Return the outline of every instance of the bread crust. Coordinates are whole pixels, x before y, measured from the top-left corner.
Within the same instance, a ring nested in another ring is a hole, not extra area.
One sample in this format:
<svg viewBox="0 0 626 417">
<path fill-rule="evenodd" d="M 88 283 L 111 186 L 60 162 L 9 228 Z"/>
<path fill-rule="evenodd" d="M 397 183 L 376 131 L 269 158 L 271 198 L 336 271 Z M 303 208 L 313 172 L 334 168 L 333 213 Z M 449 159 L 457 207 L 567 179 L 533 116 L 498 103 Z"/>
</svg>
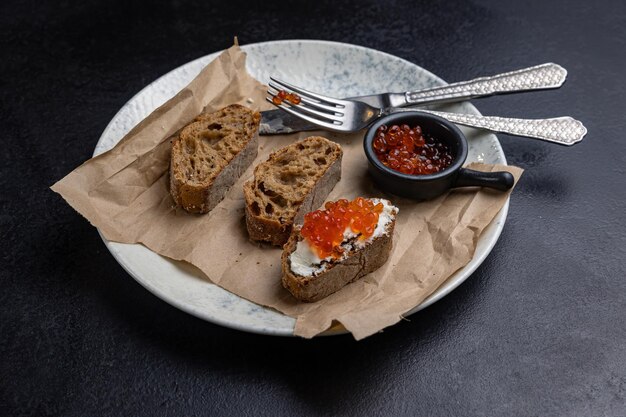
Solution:
<svg viewBox="0 0 626 417">
<path fill-rule="evenodd" d="M 333 145 L 338 147 L 339 151 L 335 160 L 329 165 L 302 202 L 296 212 L 294 218 L 282 222 L 259 215 L 255 215 L 252 209 L 252 205 L 255 200 L 254 188 L 254 181 L 249 181 L 244 184 L 244 196 L 246 201 L 245 212 L 245 216 L 247 228 L 249 235 L 252 240 L 267 242 L 275 246 L 281 246 L 285 244 L 289 238 L 294 225 L 302 222 L 305 214 L 320 207 L 341 177 L 341 169 L 342 151 L 338 144 L 333 143 Z M 271 163 L 274 156 L 279 150 L 270 155 L 267 163 Z M 306 139 L 318 138 L 330 142 L 327 139 L 319 137 L 311 137 Z M 297 142 L 287 146 L 296 146 Z"/>
<path fill-rule="evenodd" d="M 179 133 L 172 142 L 172 157 L 170 163 L 170 193 L 176 203 L 190 213 L 206 213 L 213 209 L 225 196 L 228 191 L 248 167 L 252 164 L 258 153 L 258 132 L 261 115 L 241 105 L 231 105 L 221 110 L 230 109 L 234 111 L 243 111 L 252 113 L 253 125 L 253 130 L 247 143 L 223 169 L 210 181 L 206 184 L 195 184 L 186 182 L 184 176 L 175 174 L 174 161 L 174 153 L 179 152 L 181 137 Z M 211 121 L 211 114 L 202 113 L 193 121 Z"/>
<path fill-rule="evenodd" d="M 303 239 L 300 233 L 300 227 L 295 227 L 288 241 L 284 246 L 281 258 L 281 266 L 283 274 L 282 281 L 283 286 L 297 299 L 304 302 L 314 302 L 324 298 L 337 291 L 349 284 L 376 270 L 386 263 L 393 247 L 393 235 L 396 221 L 395 217 L 386 227 L 386 233 L 376 238 L 369 244 L 362 249 L 352 251 L 347 258 L 339 262 L 331 264 L 326 270 L 316 276 L 302 276 L 296 275 L 291 271 L 290 256 L 295 250 L 298 242 Z"/>
</svg>

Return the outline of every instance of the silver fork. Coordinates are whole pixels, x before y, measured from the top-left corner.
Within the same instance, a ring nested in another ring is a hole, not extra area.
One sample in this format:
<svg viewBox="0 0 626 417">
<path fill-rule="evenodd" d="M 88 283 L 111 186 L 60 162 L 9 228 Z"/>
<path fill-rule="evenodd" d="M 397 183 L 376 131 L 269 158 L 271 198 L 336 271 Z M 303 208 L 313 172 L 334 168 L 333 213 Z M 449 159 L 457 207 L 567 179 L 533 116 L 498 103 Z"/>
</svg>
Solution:
<svg viewBox="0 0 626 417">
<path fill-rule="evenodd" d="M 285 99 L 277 107 L 295 116 L 326 129 L 341 132 L 354 132 L 367 127 L 380 117 L 384 115 L 401 111 L 418 111 L 413 109 L 403 109 L 390 107 L 384 108 L 373 107 L 361 101 L 335 98 L 312 92 L 275 78 L 271 77 L 268 92 L 270 96 L 266 98 L 270 103 L 280 90 L 286 90 L 297 94 L 301 100 L 299 104 L 294 104 Z M 503 133 L 516 136 L 529 137 L 569 146 L 581 141 L 588 131 L 581 122 L 568 116 L 548 119 L 529 119 L 509 118 L 452 113 L 420 109 L 420 111 L 437 115 L 454 123 L 498 133 Z"/>
</svg>

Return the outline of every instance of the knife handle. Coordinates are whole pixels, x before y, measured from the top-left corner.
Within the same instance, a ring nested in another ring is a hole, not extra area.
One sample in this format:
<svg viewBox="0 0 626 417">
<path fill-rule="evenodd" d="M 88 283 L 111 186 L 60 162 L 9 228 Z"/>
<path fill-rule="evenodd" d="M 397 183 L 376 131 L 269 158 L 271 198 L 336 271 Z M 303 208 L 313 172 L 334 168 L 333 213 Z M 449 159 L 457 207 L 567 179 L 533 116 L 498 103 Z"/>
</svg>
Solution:
<svg viewBox="0 0 626 417">
<path fill-rule="evenodd" d="M 493 95 L 534 90 L 558 88 L 564 83 L 568 72 L 562 67 L 552 62 L 540 65 L 487 77 L 482 77 L 467 81 L 460 82 L 418 91 L 405 93 L 406 105 L 412 105 L 447 102 L 452 102 Z"/>
<path fill-rule="evenodd" d="M 547 141 L 563 145 L 570 146 L 581 141 L 588 131 L 581 122 L 568 116 L 564 117 L 545 119 L 525 119 L 475 115 L 444 112 L 428 110 L 419 110 L 421 111 L 439 116 L 453 123 L 475 128 L 485 129 L 492 132 L 509 134 L 515 136 L 528 137 Z"/>
</svg>

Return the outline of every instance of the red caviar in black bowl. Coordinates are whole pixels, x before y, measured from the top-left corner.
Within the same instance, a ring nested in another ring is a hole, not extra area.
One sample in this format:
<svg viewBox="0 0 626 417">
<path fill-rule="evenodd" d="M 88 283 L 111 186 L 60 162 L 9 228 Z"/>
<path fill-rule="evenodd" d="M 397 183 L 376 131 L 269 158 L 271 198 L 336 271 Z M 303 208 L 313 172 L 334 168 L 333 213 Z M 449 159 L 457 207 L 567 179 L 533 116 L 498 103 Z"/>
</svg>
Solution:
<svg viewBox="0 0 626 417">
<path fill-rule="evenodd" d="M 514 185 L 514 178 L 508 171 L 484 172 L 463 168 L 469 152 L 469 144 L 460 129 L 452 123 L 438 116 L 418 111 L 402 111 L 383 116 L 372 124 L 365 133 L 363 140 L 363 148 L 369 163 L 368 168 L 369 173 L 380 189 L 386 192 L 419 200 L 424 200 L 438 197 L 453 188 L 464 187 L 487 187 L 499 190 L 508 190 Z"/>
<path fill-rule="evenodd" d="M 450 166 L 455 157 L 447 145 L 424 133 L 419 125 L 412 127 L 406 124 L 398 125 L 381 125 L 377 130 L 372 145 L 377 158 L 386 166 L 394 170 L 405 174 L 418 175 L 434 174 L 441 171 Z"/>
</svg>

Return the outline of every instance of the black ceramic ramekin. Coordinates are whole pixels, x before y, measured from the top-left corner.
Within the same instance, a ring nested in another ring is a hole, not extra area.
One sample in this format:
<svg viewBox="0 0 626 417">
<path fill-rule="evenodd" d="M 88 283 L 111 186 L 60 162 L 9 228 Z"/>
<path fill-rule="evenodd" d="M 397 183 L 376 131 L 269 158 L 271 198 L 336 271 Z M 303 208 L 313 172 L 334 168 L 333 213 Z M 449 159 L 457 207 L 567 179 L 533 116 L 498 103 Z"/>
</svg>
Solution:
<svg viewBox="0 0 626 417">
<path fill-rule="evenodd" d="M 369 162 L 370 172 L 375 181 L 382 190 L 398 195 L 421 200 L 430 199 L 437 197 L 452 188 L 474 186 L 487 187 L 503 191 L 510 189 L 514 183 L 514 177 L 508 172 L 481 172 L 463 168 L 468 152 L 468 145 L 467 140 L 463 134 L 455 125 L 440 117 L 417 111 L 412 111 L 393 114 L 380 118 L 367 130 L 364 140 L 364 149 Z M 426 175 L 409 175 L 394 170 L 384 165 L 377 157 L 372 146 L 378 128 L 382 125 L 390 126 L 396 124 L 407 124 L 411 126 L 420 125 L 423 132 L 444 143 L 448 146 L 455 158 L 450 166 L 440 172 Z"/>
</svg>

